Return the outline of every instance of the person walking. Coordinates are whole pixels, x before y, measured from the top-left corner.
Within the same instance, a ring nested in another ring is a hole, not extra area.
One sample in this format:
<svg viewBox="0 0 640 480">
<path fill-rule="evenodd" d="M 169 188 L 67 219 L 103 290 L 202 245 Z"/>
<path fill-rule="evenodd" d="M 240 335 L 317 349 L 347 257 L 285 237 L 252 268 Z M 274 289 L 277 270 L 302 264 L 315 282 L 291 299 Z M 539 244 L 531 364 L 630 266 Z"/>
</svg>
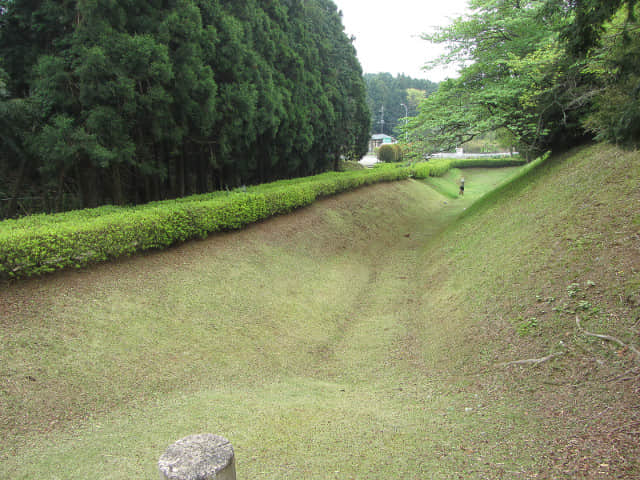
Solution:
<svg viewBox="0 0 640 480">
<path fill-rule="evenodd" d="M 462 197 L 464 194 L 465 184 L 465 180 L 463 176 L 460 181 L 460 188 L 459 193 Z"/>
</svg>

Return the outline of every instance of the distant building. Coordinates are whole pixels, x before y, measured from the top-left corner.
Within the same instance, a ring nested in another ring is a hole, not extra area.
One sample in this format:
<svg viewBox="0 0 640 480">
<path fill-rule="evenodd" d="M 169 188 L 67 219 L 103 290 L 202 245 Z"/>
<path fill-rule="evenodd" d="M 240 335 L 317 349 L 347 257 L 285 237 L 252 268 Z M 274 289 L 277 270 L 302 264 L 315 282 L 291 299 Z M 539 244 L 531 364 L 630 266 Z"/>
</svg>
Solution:
<svg viewBox="0 0 640 480">
<path fill-rule="evenodd" d="M 398 143 L 394 137 L 384 134 L 374 134 L 371 138 L 369 144 L 369 151 L 372 152 L 377 148 L 384 144 L 393 144 Z"/>
</svg>

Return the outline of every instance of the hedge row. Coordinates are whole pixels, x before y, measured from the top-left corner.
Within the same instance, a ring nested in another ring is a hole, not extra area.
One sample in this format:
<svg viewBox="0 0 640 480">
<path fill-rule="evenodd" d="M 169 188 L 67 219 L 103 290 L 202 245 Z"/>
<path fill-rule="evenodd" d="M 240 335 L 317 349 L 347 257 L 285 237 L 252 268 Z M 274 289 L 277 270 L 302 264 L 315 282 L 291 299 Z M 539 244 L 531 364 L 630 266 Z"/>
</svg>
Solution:
<svg viewBox="0 0 640 480">
<path fill-rule="evenodd" d="M 511 157 L 455 158 L 439 158 L 428 161 L 415 164 L 410 168 L 414 169 L 412 173 L 415 178 L 438 177 L 443 175 L 452 168 L 491 168 L 515 166 L 520 166 L 526 164 L 526 159 L 517 156 Z"/>
<path fill-rule="evenodd" d="M 374 183 L 401 180 L 410 177 L 423 178 L 442 175 L 450 168 L 459 167 L 458 160 L 438 159 L 409 166 L 385 164 L 370 170 L 327 173 L 311 177 L 282 181 L 226 192 L 218 192 L 132 207 L 107 206 L 52 215 L 38 215 L 0 222 L 0 278 L 15 278 L 36 275 L 66 268 L 76 268 L 92 263 L 151 249 L 160 249 L 192 238 L 204 238 L 214 232 L 238 229 L 248 224 L 311 204 L 319 197 L 332 195 Z"/>
<path fill-rule="evenodd" d="M 359 172 L 331 173 L 301 179 L 274 183 L 257 187 L 197 196 L 171 201 L 156 202 L 137 207 L 116 207 L 110 206 L 51 215 L 36 215 L 16 220 L 7 220 L 0 223 L 0 278 L 12 278 L 36 275 L 64 268 L 71 268 L 151 249 L 163 248 L 192 238 L 203 238 L 214 232 L 237 229 L 251 223 L 313 203 L 317 197 L 331 195 L 372 183 L 405 179 L 408 175 L 406 169 L 376 169 Z"/>
<path fill-rule="evenodd" d="M 509 157 L 494 157 L 453 159 L 453 163 L 452 168 L 486 168 L 503 167 L 520 166 L 527 163 L 525 159 L 518 156 L 511 156 Z"/>
</svg>

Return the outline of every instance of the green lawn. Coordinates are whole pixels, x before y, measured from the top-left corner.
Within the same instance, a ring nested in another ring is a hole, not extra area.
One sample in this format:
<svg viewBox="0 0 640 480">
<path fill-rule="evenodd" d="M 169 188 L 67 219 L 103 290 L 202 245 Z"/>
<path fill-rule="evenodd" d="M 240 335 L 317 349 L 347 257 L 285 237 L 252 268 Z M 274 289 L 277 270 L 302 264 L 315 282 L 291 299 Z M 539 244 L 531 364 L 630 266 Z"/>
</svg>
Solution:
<svg viewBox="0 0 640 480">
<path fill-rule="evenodd" d="M 575 409 L 564 408 L 565 417 L 556 416 L 564 394 L 540 381 L 558 363 L 550 362 L 535 370 L 494 368 L 496 362 L 545 354 L 559 341 L 547 330 L 542 313 L 538 315 L 545 338 L 518 336 L 518 326 L 529 318 L 528 307 L 538 305 L 535 295 L 551 296 L 529 274 L 544 267 L 525 254 L 535 243 L 531 235 L 537 195 L 548 195 L 550 179 L 560 176 L 563 166 L 552 173 L 536 172 L 533 184 L 521 180 L 481 208 L 468 207 L 520 169 L 464 170 L 466 189 L 464 198 L 451 198 L 439 192 L 457 187 L 454 171 L 437 188 L 417 180 L 372 186 L 325 200 L 293 214 L 259 223 L 240 232 L 218 235 L 161 252 L 4 286 L 0 293 L 0 412 L 0 477 L 13 479 L 158 478 L 156 463 L 166 446 L 184 436 L 205 431 L 226 436 L 235 445 L 238 479 L 529 478 L 547 471 L 557 478 L 563 475 L 552 455 L 563 441 L 568 443 L 584 420 Z M 617 387 L 594 398 L 627 402 Z M 603 457 L 600 463 L 626 473 L 614 458 Z M 559 222 L 550 211 L 543 212 L 548 222 Z M 561 264 L 565 249 L 557 249 L 555 259 Z M 574 339 L 559 333 L 567 345 Z"/>
</svg>

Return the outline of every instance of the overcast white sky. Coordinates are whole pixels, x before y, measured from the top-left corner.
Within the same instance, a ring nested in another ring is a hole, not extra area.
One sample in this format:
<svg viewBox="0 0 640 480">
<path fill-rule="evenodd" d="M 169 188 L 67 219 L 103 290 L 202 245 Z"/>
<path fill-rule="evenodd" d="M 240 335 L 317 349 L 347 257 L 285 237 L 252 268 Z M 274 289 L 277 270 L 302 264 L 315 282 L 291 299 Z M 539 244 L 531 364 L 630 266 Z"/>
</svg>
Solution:
<svg viewBox="0 0 640 480">
<path fill-rule="evenodd" d="M 403 73 L 414 78 L 424 78 L 437 82 L 447 77 L 455 77 L 455 71 L 445 71 L 440 69 L 431 71 L 421 70 L 425 63 L 438 57 L 442 52 L 442 47 L 433 45 L 419 37 L 422 33 L 430 31 L 433 26 L 446 24 L 466 11 L 468 0 L 333 0 L 343 13 L 343 21 L 346 33 L 357 37 L 354 43 L 364 73 L 390 72 L 394 75 Z"/>
</svg>

